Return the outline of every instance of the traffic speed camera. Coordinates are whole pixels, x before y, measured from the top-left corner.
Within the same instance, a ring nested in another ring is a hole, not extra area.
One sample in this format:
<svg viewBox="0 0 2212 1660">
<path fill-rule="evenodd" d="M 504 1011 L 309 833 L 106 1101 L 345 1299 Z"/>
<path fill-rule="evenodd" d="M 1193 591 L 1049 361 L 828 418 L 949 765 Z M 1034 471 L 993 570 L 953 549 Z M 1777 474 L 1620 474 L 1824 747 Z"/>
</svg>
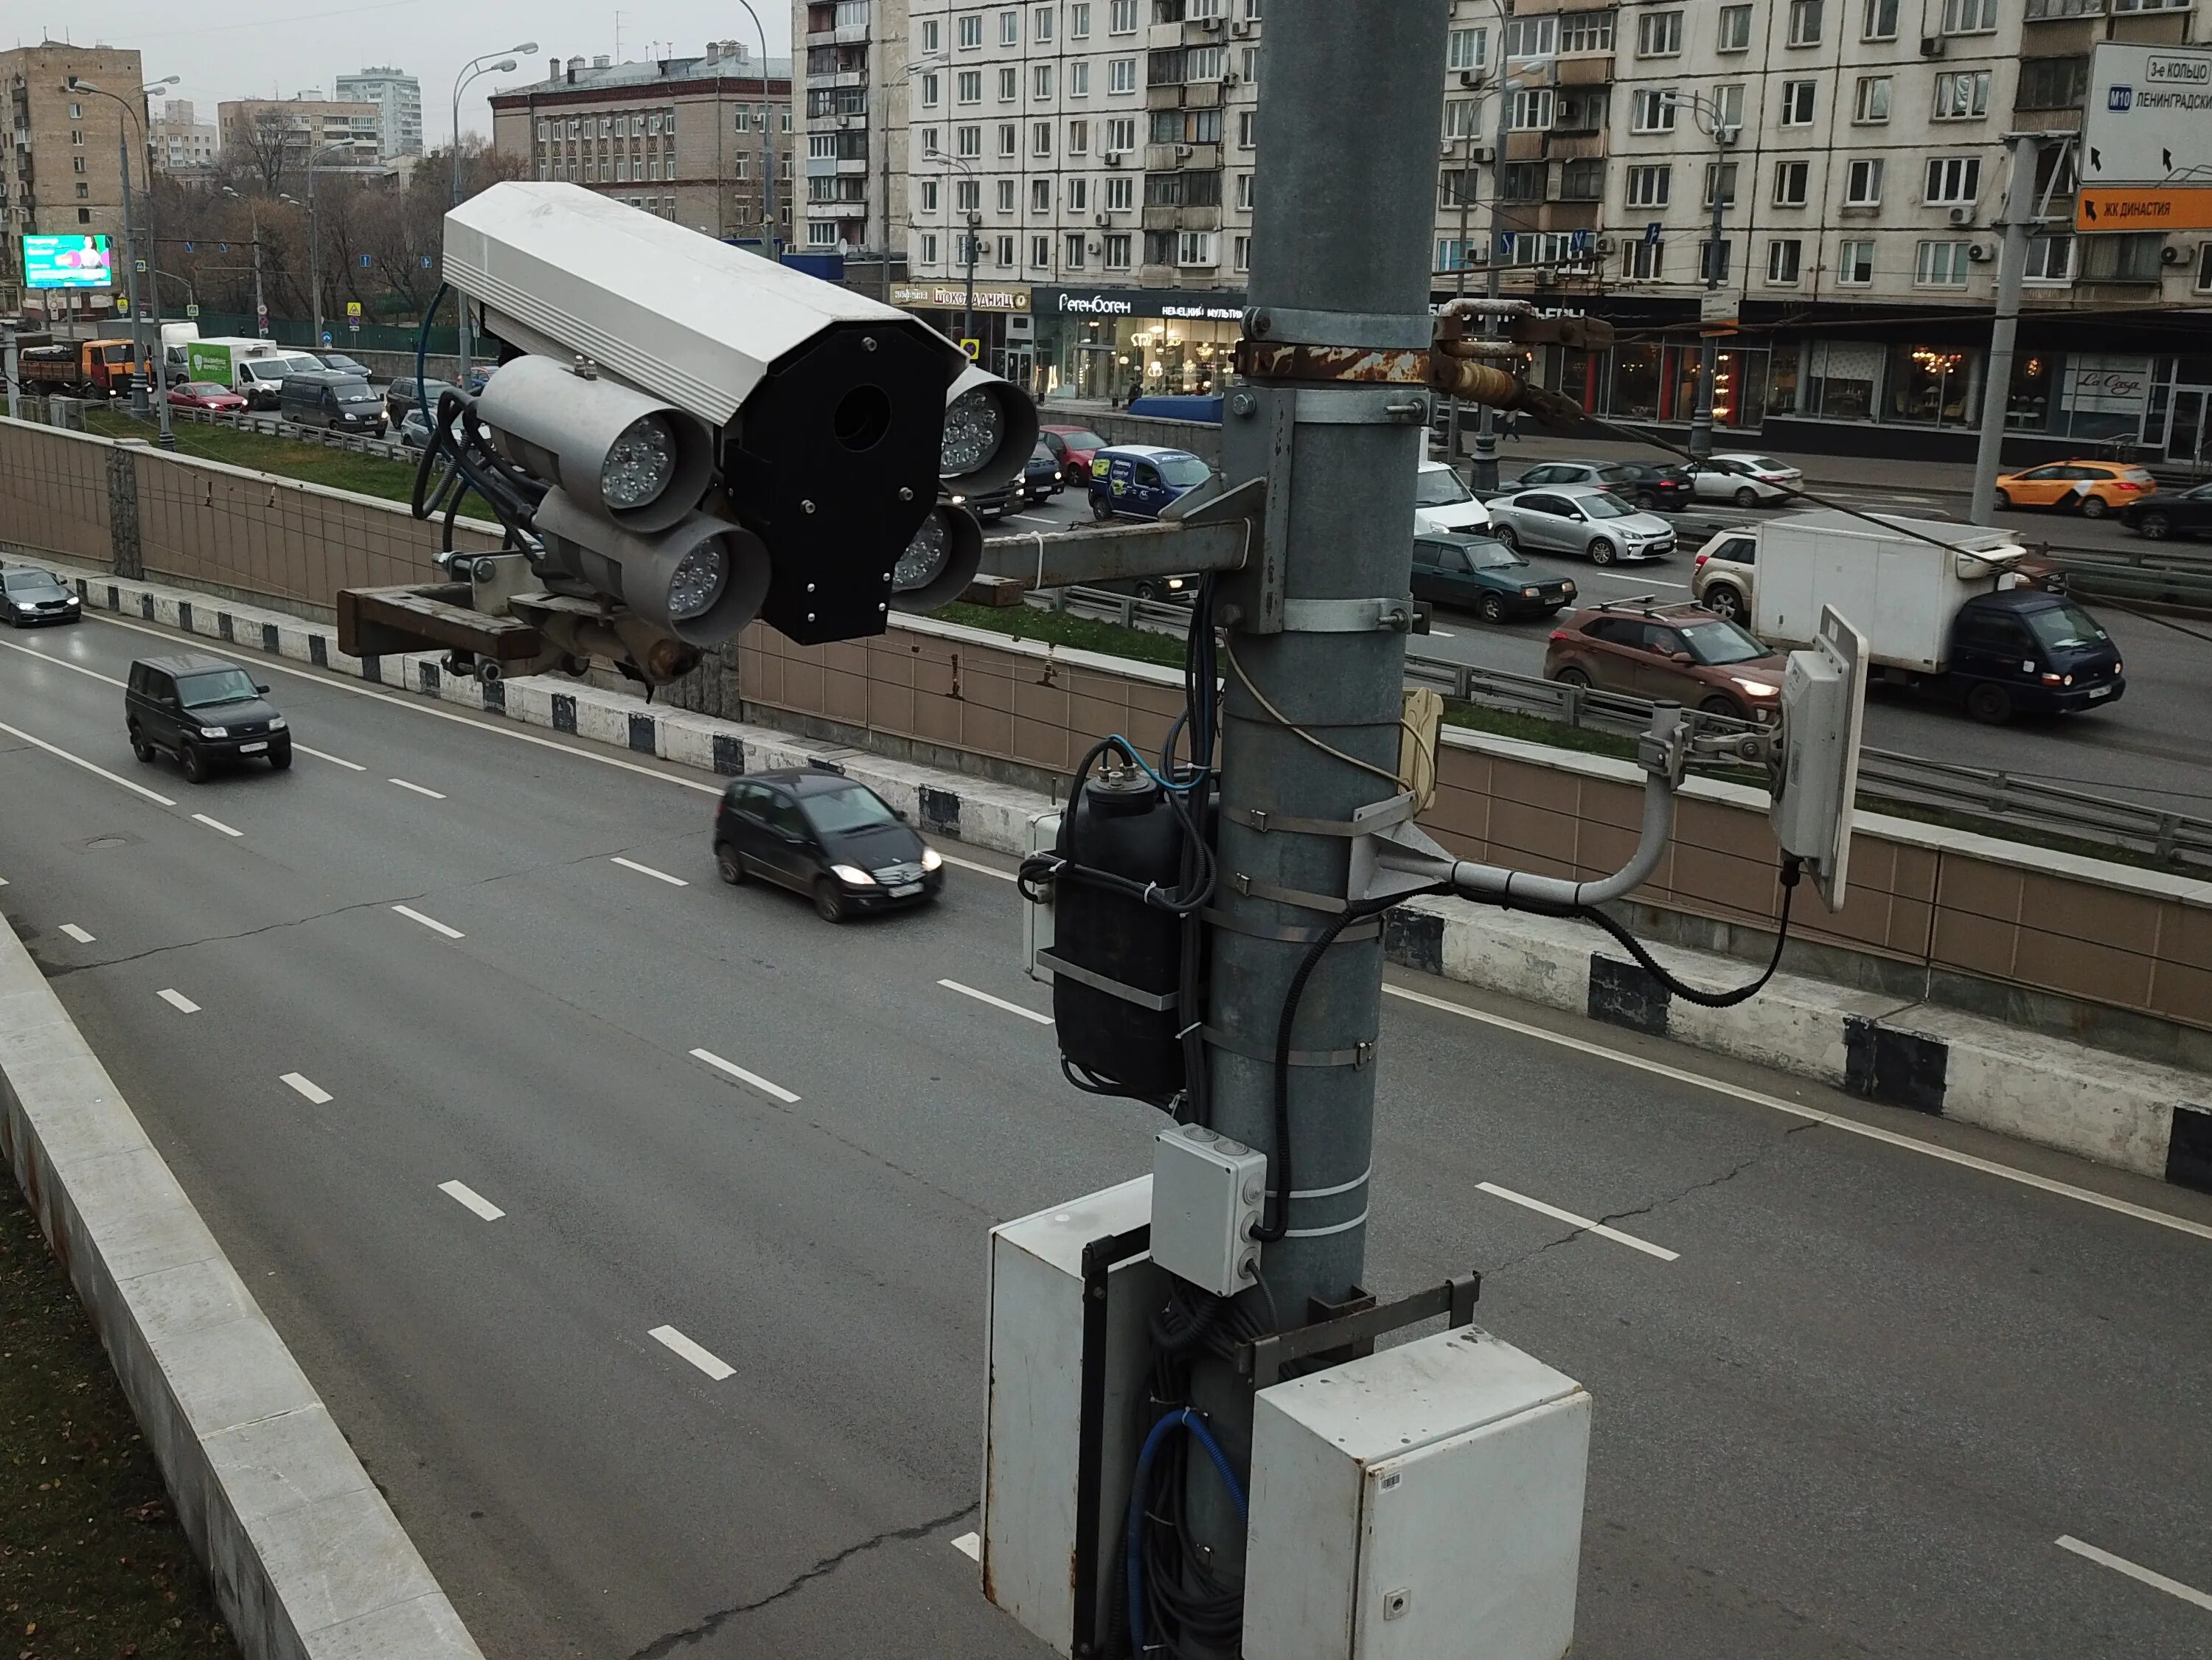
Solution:
<svg viewBox="0 0 2212 1660">
<path fill-rule="evenodd" d="M 808 644 L 882 632 L 890 610 L 931 610 L 962 592 L 981 563 L 981 526 L 941 497 L 945 480 L 984 491 L 1010 482 L 1035 447 L 1037 415 L 1025 393 L 974 368 L 955 344 L 908 314 L 565 182 L 515 181 L 496 185 L 447 215 L 445 271 L 507 350 L 477 409 L 501 456 L 544 491 L 531 526 L 543 544 L 532 558 L 548 585 L 613 600 L 692 646 L 718 643 L 757 616 Z"/>
</svg>

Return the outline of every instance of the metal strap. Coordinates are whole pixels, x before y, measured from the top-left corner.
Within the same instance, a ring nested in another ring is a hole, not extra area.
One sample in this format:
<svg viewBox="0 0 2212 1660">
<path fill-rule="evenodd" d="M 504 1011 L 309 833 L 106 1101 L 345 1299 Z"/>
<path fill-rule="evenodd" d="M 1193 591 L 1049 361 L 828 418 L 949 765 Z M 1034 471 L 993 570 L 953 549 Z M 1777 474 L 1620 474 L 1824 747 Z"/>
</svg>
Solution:
<svg viewBox="0 0 2212 1660">
<path fill-rule="evenodd" d="M 1240 895 L 1264 899 L 1334 915 L 1342 913 L 1349 903 L 1346 899 L 1262 882 L 1240 873 L 1231 873 L 1228 879 L 1230 884 Z"/>
<path fill-rule="evenodd" d="M 1325 311 L 1271 306 L 1246 309 L 1243 331 L 1253 338 L 1279 343 L 1352 346 L 1372 349 L 1427 349 L 1436 332 L 1434 319 L 1426 313 L 1370 313 Z"/>
<path fill-rule="evenodd" d="M 1264 808 L 1219 807 L 1220 815 L 1232 822 L 1263 834 L 1272 831 L 1355 838 L 1374 833 L 1413 818 L 1416 801 L 1411 792 L 1403 794 L 1358 809 L 1350 820 L 1328 820 L 1275 812 Z"/>
<path fill-rule="evenodd" d="M 1347 633 L 1379 631 L 1409 632 L 1413 620 L 1413 601 L 1407 598 L 1380 597 L 1370 599 L 1285 600 L 1283 626 L 1285 632 Z"/>
<path fill-rule="evenodd" d="M 1168 1012 L 1176 1008 L 1178 1000 L 1175 994 L 1162 994 L 1144 991 L 1072 963 L 1050 950 L 1037 950 L 1034 960 L 1058 976 L 1064 976 L 1074 982 L 1152 1012 Z"/>
<path fill-rule="evenodd" d="M 1289 1055 L 1289 1064 L 1294 1067 L 1364 1067 L 1373 1059 L 1374 1043 L 1364 1040 L 1352 1049 L 1321 1051 L 1292 1049 Z M 1255 1061 L 1272 1064 L 1275 1056 L 1271 1047 L 1263 1049 L 1237 1039 L 1212 1026 L 1202 1027 L 1201 1037 L 1211 1045 Z M 1294 1198 L 1318 1195 L 1293 1193 Z"/>
<path fill-rule="evenodd" d="M 1288 944 L 1313 944 L 1327 936 L 1327 928 L 1271 924 L 1235 918 L 1218 909 L 1209 908 L 1200 913 L 1202 919 L 1211 925 L 1253 938 Z M 1339 943 L 1363 941 L 1381 937 L 1382 927 L 1380 916 L 1350 924 L 1336 935 Z"/>
<path fill-rule="evenodd" d="M 1289 1197 L 1294 1201 L 1327 1197 L 1353 1190 L 1367 1183 L 1371 1178 L 1372 1164 L 1367 1170 L 1351 1181 L 1324 1188 L 1291 1190 Z M 1266 1194 L 1270 1198 L 1279 1198 L 1279 1189 L 1268 1189 Z"/>
<path fill-rule="evenodd" d="M 1346 1221 L 1323 1227 L 1285 1230 L 1285 1238 L 1324 1237 L 1350 1231 L 1365 1224 L 1369 1215 L 1369 1209 L 1364 1208 L 1358 1215 Z"/>
</svg>

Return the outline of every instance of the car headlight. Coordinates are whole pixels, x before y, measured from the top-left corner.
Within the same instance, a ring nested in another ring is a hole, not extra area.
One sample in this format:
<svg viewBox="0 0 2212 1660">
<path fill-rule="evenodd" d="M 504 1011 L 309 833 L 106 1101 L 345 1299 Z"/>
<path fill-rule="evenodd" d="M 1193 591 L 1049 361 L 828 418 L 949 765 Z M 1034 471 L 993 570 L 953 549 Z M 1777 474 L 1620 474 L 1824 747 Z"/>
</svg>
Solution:
<svg viewBox="0 0 2212 1660">
<path fill-rule="evenodd" d="M 280 714 L 272 717 L 269 724 L 269 731 L 273 732 L 287 730 L 288 723 L 286 718 Z"/>
<path fill-rule="evenodd" d="M 35 609 L 34 603 L 28 601 L 18 600 L 11 602 L 15 608 L 19 611 L 28 611 Z"/>
<path fill-rule="evenodd" d="M 837 864 L 831 866 L 832 873 L 847 885 L 855 886 L 875 885 L 875 879 L 870 873 L 852 865 Z"/>
<path fill-rule="evenodd" d="M 1532 587 L 1524 587 L 1520 590 L 1522 597 L 1528 599 L 1536 599 L 1540 597 L 1540 590 Z"/>
<path fill-rule="evenodd" d="M 1768 684 L 1740 677 L 1731 677 L 1735 684 L 1753 696 L 1771 697 L 1779 696 L 1779 688 Z"/>
<path fill-rule="evenodd" d="M 224 738 L 229 735 L 228 727 L 218 726 L 202 726 L 199 729 L 199 735 L 204 738 Z"/>
<path fill-rule="evenodd" d="M 1184 578 L 1177 577 L 1172 577 L 1167 580 L 1165 586 L 1170 591 L 1180 591 L 1185 585 Z"/>
<path fill-rule="evenodd" d="M 1578 591 L 1576 583 L 1570 580 L 1563 581 L 1562 587 L 1564 593 L 1569 598 L 1574 597 Z"/>
<path fill-rule="evenodd" d="M 933 848 L 925 847 L 921 858 L 921 863 L 924 872 L 933 872 L 939 870 L 944 862 L 941 855 Z"/>
</svg>

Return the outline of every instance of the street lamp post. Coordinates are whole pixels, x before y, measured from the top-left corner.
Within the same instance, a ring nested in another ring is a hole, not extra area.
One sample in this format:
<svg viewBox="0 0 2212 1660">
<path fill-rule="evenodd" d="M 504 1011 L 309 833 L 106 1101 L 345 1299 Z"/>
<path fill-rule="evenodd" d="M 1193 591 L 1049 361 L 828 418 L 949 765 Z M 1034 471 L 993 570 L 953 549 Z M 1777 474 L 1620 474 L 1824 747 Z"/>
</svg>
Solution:
<svg viewBox="0 0 2212 1660">
<path fill-rule="evenodd" d="M 1729 199 L 1728 155 L 1735 144 L 1739 128 L 1727 120 L 1721 106 L 1707 95 L 1676 92 L 1664 94 L 1671 105 L 1689 106 L 1698 126 L 1716 141 L 1711 193 L 1710 229 L 1705 254 L 1705 288 L 1708 293 L 1718 292 L 1723 283 L 1724 210 Z M 1699 375 L 1686 449 L 1693 464 L 1709 459 L 1713 446 L 1719 336 L 1710 325 L 1700 328 Z"/>
<path fill-rule="evenodd" d="M 1491 210 L 1486 261 L 1486 293 L 1492 300 L 1501 297 L 1503 269 L 1500 255 L 1499 210 L 1503 200 L 1501 182 L 1510 126 L 1511 88 L 1507 72 L 1506 15 L 1503 0 L 1491 0 L 1498 21 L 1498 54 L 1493 78 L 1498 100 L 1491 175 Z M 1486 403 L 1479 408 L 1476 443 L 1470 471 L 1473 487 L 1493 491 L 1499 483 L 1496 411 Z M 1456 465 L 1458 401 L 1453 401 L 1449 459 Z M 1459 293 L 1465 293 L 1463 239 Z M 1462 202 L 1462 233 L 1467 221 Z"/>
<path fill-rule="evenodd" d="M 118 119 L 118 160 L 121 179 L 126 267 L 126 297 L 131 316 L 132 356 L 131 398 L 133 413 L 143 417 L 149 412 L 149 365 L 145 311 L 138 303 L 137 278 L 137 256 L 129 148 L 129 123 L 140 121 L 139 113 L 127 99 L 70 75 L 63 90 L 105 97 L 117 103 L 123 115 Z M 140 148 L 147 153 L 145 192 L 149 219 L 147 261 L 149 297 L 154 315 L 154 350 L 160 351 L 160 292 L 155 250 L 155 214 L 150 155 L 141 125 Z M 150 400 L 157 421 L 159 447 L 173 449 L 175 441 L 165 388 L 161 396 Z M 173 76 L 140 88 L 141 104 L 148 94 L 177 85 L 182 77 Z M 159 370 L 155 371 L 155 386 L 160 384 Z"/>
<path fill-rule="evenodd" d="M 776 194 L 777 161 L 775 135 L 777 120 L 776 107 L 767 100 L 767 87 L 769 77 L 769 48 L 763 26 L 749 0 L 738 0 L 753 22 L 761 44 L 763 106 L 766 111 L 763 130 L 765 149 L 763 174 L 764 209 L 767 223 L 767 253 L 771 261 L 781 261 L 777 244 L 780 224 Z"/>
<path fill-rule="evenodd" d="M 258 220 L 258 198 L 243 195 L 234 188 L 223 185 L 222 192 L 234 198 L 245 200 L 248 203 L 252 233 L 252 256 L 257 334 L 260 337 L 269 337 L 268 313 L 264 289 L 262 253 Z"/>
<path fill-rule="evenodd" d="M 484 74 L 513 72 L 517 67 L 517 58 L 537 52 L 538 42 L 525 42 L 503 52 L 481 54 L 467 62 L 456 79 L 451 102 L 450 202 L 457 207 L 461 200 L 459 112 L 459 96 L 466 85 Z M 457 360 L 459 370 L 456 384 L 465 394 L 473 353 L 466 296 L 457 297 Z"/>
<path fill-rule="evenodd" d="M 315 211 L 315 163 L 335 151 L 343 150 L 349 155 L 353 155 L 352 144 L 325 144 L 319 149 L 307 152 L 307 286 L 312 291 L 308 297 L 315 317 L 315 337 L 310 351 L 320 351 L 323 348 L 323 222 Z"/>
</svg>

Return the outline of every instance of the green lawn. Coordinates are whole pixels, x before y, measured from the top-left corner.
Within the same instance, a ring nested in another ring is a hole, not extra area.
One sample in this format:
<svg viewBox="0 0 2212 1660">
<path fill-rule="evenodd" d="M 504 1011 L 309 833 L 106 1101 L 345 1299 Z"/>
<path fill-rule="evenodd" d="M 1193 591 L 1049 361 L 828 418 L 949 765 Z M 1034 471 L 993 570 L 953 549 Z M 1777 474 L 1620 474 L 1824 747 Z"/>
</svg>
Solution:
<svg viewBox="0 0 2212 1660">
<path fill-rule="evenodd" d="M 237 1656 L 237 1650 L 176 1521 L 161 1477 L 88 1318 L 4 1166 L 0 1166 L 0 1651 L 24 1660 L 58 1660 L 72 1656 L 138 1657 L 140 1660 Z"/>
<path fill-rule="evenodd" d="M 415 465 L 282 437 L 186 421 L 173 423 L 178 453 L 252 469 L 389 500 L 410 500 L 415 478 Z M 156 429 L 120 411 L 88 410 L 88 429 L 101 436 L 151 439 Z"/>
</svg>

